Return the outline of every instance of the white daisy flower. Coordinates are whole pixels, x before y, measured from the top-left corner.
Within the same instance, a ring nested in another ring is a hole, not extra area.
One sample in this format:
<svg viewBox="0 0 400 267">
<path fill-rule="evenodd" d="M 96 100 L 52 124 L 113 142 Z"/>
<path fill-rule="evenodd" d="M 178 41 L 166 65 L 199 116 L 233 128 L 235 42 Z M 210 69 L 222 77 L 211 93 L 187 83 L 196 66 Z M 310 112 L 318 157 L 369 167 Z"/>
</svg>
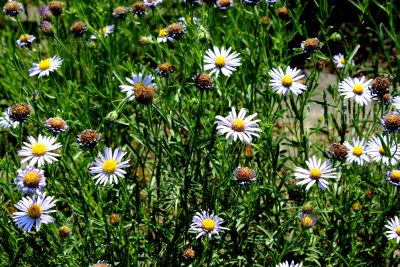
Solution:
<svg viewBox="0 0 400 267">
<path fill-rule="evenodd" d="M 35 36 L 27 34 L 22 34 L 16 42 L 18 46 L 22 47 L 30 45 L 36 38 L 35 37 Z"/>
<path fill-rule="evenodd" d="M 56 70 L 62 65 L 63 59 L 57 56 L 53 56 L 52 58 L 48 58 L 43 60 L 38 63 L 34 63 L 32 68 L 29 71 L 29 76 L 33 76 L 39 74 L 38 77 L 44 76 L 48 76 L 50 72 Z"/>
<path fill-rule="evenodd" d="M 346 62 L 346 61 L 343 54 L 340 53 L 338 54 L 333 57 L 334 64 L 335 63 L 337 68 L 341 68 L 345 66 Z"/>
<path fill-rule="evenodd" d="M 210 240 L 212 239 L 212 235 L 217 235 L 217 238 L 220 238 L 219 235 L 220 232 L 224 232 L 224 230 L 229 230 L 229 229 L 221 226 L 222 222 L 223 224 L 223 219 L 211 213 L 211 216 L 208 211 L 202 211 L 200 212 L 196 212 L 195 216 L 193 217 L 192 222 L 190 229 L 196 231 L 197 233 L 196 239 L 201 238 L 208 235 L 208 239 Z"/>
<path fill-rule="evenodd" d="M 315 156 L 311 157 L 306 163 L 308 169 L 304 169 L 300 167 L 296 167 L 294 175 L 296 179 L 304 179 L 296 184 L 301 185 L 308 184 L 306 190 L 310 189 L 312 185 L 318 182 L 319 187 L 324 190 L 326 189 L 329 183 L 325 178 L 337 178 L 337 174 L 334 168 L 332 168 L 330 162 L 326 161 L 321 165 L 321 159 L 317 160 Z"/>
<path fill-rule="evenodd" d="M 369 84 L 370 84 L 372 80 L 365 81 L 365 77 L 364 75 L 361 79 L 355 78 L 354 79 L 350 78 L 350 77 L 339 83 L 339 89 L 340 95 L 344 96 L 346 98 L 345 99 L 354 97 L 356 102 L 361 105 L 365 105 L 369 103 L 371 100 L 372 96 L 369 88 Z"/>
<path fill-rule="evenodd" d="M 108 25 L 100 29 L 94 34 L 89 37 L 93 40 L 101 37 L 106 37 L 114 32 L 115 26 L 116 25 Z"/>
<path fill-rule="evenodd" d="M 391 155 L 387 155 L 382 144 L 381 139 L 377 137 L 373 137 L 367 144 L 366 152 L 372 159 L 372 160 L 376 162 L 381 161 L 386 165 L 394 165 L 398 163 L 400 159 L 400 147 L 395 144 L 389 144 L 389 142 L 386 136 L 382 136 L 383 144 L 384 144 L 388 147 L 390 154 Z"/>
<path fill-rule="evenodd" d="M 25 232 L 29 232 L 34 225 L 35 224 L 36 231 L 39 231 L 41 223 L 47 224 L 48 223 L 54 222 L 54 219 L 47 213 L 56 212 L 56 210 L 51 210 L 55 205 L 55 201 L 53 196 L 46 197 L 46 193 L 43 193 L 43 195 L 37 195 L 32 198 L 28 196 L 29 197 L 23 197 L 18 203 L 14 205 L 19 211 L 13 213 L 12 217 L 17 227 L 22 229 Z"/>
<path fill-rule="evenodd" d="M 0 116 L 0 127 L 4 128 L 8 128 L 12 127 L 14 128 L 18 127 L 19 123 L 18 121 L 14 121 L 10 118 L 9 113 L 9 109 L 6 109 Z"/>
<path fill-rule="evenodd" d="M 277 265 L 275 266 L 278 267 L 302 267 L 302 263 L 295 264 L 294 261 L 291 261 L 290 263 L 287 261 L 280 263 Z"/>
<path fill-rule="evenodd" d="M 299 75 L 301 70 L 294 68 L 292 69 L 289 65 L 285 72 L 279 67 L 277 69 L 273 69 L 268 72 L 272 79 L 269 85 L 273 88 L 271 89 L 279 94 L 288 94 L 289 90 L 293 92 L 296 95 L 300 94 L 307 89 L 306 85 L 299 82 L 305 75 Z"/>
<path fill-rule="evenodd" d="M 37 169 L 32 166 L 27 166 L 25 170 L 23 170 L 19 169 L 17 172 L 18 174 L 14 181 L 14 182 L 21 191 L 25 194 L 41 194 L 46 184 L 45 178 L 43 170 Z"/>
<path fill-rule="evenodd" d="M 232 110 L 227 117 L 218 116 L 214 117 L 220 121 L 214 122 L 219 125 L 217 126 L 218 134 L 222 135 L 226 133 L 226 138 L 230 138 L 235 142 L 239 137 L 240 141 L 244 141 L 251 144 L 252 139 L 252 135 L 259 137 L 259 135 L 257 132 L 263 131 L 259 127 L 258 122 L 261 120 L 252 120 L 258 115 L 256 113 L 245 118 L 246 112 L 243 107 L 237 115 L 235 109 L 233 106 Z"/>
<path fill-rule="evenodd" d="M 132 79 L 131 79 L 127 77 L 125 78 L 126 80 L 130 85 L 120 85 L 119 88 L 120 88 L 122 92 L 126 92 L 126 95 L 128 99 L 128 101 L 132 101 L 134 98 L 134 93 L 135 89 L 141 86 L 150 86 L 156 88 L 156 84 L 152 83 L 154 78 L 151 75 L 143 76 L 142 72 L 137 75 L 133 73 L 132 74 Z"/>
<path fill-rule="evenodd" d="M 240 61 L 239 54 L 233 51 L 230 55 L 231 48 L 226 49 L 222 48 L 220 49 L 215 46 L 214 45 L 213 49 L 208 49 L 205 53 L 204 62 L 206 63 L 204 67 L 205 70 L 211 70 L 210 74 L 211 76 L 214 72 L 217 78 L 220 71 L 225 76 L 229 76 L 237 69 L 234 67 L 240 66 Z"/>
<path fill-rule="evenodd" d="M 97 174 L 92 178 L 96 180 L 96 184 L 106 185 L 108 182 L 110 185 L 114 183 L 118 185 L 118 177 L 123 178 L 127 172 L 122 169 L 129 167 L 129 160 L 121 162 L 122 159 L 126 153 L 122 151 L 122 148 L 116 148 L 113 153 L 112 149 L 106 147 L 104 150 L 104 155 L 99 152 L 98 156 L 89 168 L 91 174 Z"/>
<path fill-rule="evenodd" d="M 162 3 L 162 0 L 143 0 L 144 5 L 145 3 L 146 8 L 155 8 L 158 4 Z"/>
<path fill-rule="evenodd" d="M 394 96 L 396 97 L 392 97 L 391 101 L 394 107 L 394 108 L 399 110 L 400 108 L 400 96 Z"/>
<path fill-rule="evenodd" d="M 166 29 L 165 28 L 161 28 L 159 31 L 159 34 L 157 38 L 157 42 L 159 43 L 163 43 L 168 41 Z"/>
<path fill-rule="evenodd" d="M 232 1 L 234 0 L 217 0 L 216 4 L 219 9 L 222 10 L 227 10 L 229 8 L 233 7 L 234 2 Z"/>
<path fill-rule="evenodd" d="M 392 184 L 396 186 L 400 186 L 400 170 L 391 170 L 393 171 L 388 171 L 386 174 L 386 180 L 387 180 Z"/>
<path fill-rule="evenodd" d="M 355 162 L 359 165 L 363 165 L 365 161 L 370 162 L 369 156 L 366 153 L 365 139 L 361 139 L 357 137 L 352 139 L 353 143 L 353 145 L 352 146 L 349 142 L 345 141 L 344 144 L 348 150 L 349 151 L 346 157 L 348 162 L 353 163 L 351 162 Z"/>
<path fill-rule="evenodd" d="M 30 136 L 28 137 L 29 143 L 25 142 L 23 147 L 17 152 L 19 157 L 26 157 L 20 161 L 23 163 L 29 161 L 29 165 L 34 166 L 37 162 L 37 166 L 40 167 L 46 163 L 51 163 L 58 160 L 54 157 L 58 157 L 61 155 L 51 152 L 49 152 L 58 149 L 63 145 L 59 143 L 54 144 L 57 138 L 53 137 L 48 137 L 40 135 L 39 134 L 37 142 L 34 137 Z"/>
<path fill-rule="evenodd" d="M 385 232 L 388 239 L 396 239 L 396 242 L 399 243 L 400 241 L 400 222 L 398 217 L 396 215 L 395 217 L 389 220 L 385 226 L 385 227 L 390 230 Z"/>
</svg>

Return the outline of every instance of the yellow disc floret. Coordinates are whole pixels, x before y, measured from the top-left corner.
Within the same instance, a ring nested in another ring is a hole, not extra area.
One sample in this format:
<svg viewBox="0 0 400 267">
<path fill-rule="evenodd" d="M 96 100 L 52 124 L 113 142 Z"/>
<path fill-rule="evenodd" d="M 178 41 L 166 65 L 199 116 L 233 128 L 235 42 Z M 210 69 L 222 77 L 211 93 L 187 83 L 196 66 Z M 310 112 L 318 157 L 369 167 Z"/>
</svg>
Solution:
<svg viewBox="0 0 400 267">
<path fill-rule="evenodd" d="M 226 62 L 225 58 L 222 56 L 217 56 L 215 59 L 215 66 L 221 68 L 225 66 Z"/>
<path fill-rule="evenodd" d="M 358 156 L 358 157 L 362 155 L 363 151 L 362 147 L 358 146 L 355 146 L 353 149 L 353 155 Z"/>
<path fill-rule="evenodd" d="M 104 28 L 99 29 L 99 33 L 102 35 L 104 35 L 108 33 L 108 31 L 107 27 L 102 27 Z"/>
<path fill-rule="evenodd" d="M 30 218 L 35 219 L 39 219 L 42 214 L 42 207 L 39 205 L 35 203 L 36 204 L 33 204 L 27 209 L 27 213 Z"/>
<path fill-rule="evenodd" d="M 341 58 L 340 58 L 339 62 L 343 65 L 344 65 L 346 61 L 345 60 L 343 57 Z"/>
<path fill-rule="evenodd" d="M 166 37 L 167 35 L 166 30 L 163 28 L 164 29 L 160 29 L 159 32 L 159 37 Z"/>
<path fill-rule="evenodd" d="M 117 163 L 114 159 L 111 159 L 104 161 L 103 165 L 103 169 L 107 174 L 111 174 L 115 172 L 117 168 Z"/>
<path fill-rule="evenodd" d="M 310 227 L 312 226 L 314 222 L 313 218 L 309 217 L 311 216 L 306 215 L 306 217 L 305 215 L 302 222 L 305 227 Z"/>
<path fill-rule="evenodd" d="M 46 147 L 45 145 L 40 143 L 37 143 L 33 145 L 31 149 L 32 155 L 37 156 L 41 156 L 45 154 L 46 152 Z"/>
<path fill-rule="evenodd" d="M 292 85 L 293 81 L 292 77 L 288 75 L 284 75 L 282 79 L 282 85 L 286 87 L 288 87 Z"/>
<path fill-rule="evenodd" d="M 400 171 L 393 171 L 391 172 L 390 173 L 390 179 L 391 181 L 396 183 L 400 182 Z"/>
<path fill-rule="evenodd" d="M 321 177 L 322 173 L 320 169 L 316 168 L 314 168 L 310 170 L 309 178 L 310 177 L 312 179 L 317 180 Z"/>
<path fill-rule="evenodd" d="M 356 95 L 361 95 L 363 92 L 363 88 L 362 84 L 358 84 L 354 85 L 353 89 L 353 93 L 358 94 Z"/>
<path fill-rule="evenodd" d="M 39 173 L 35 171 L 28 171 L 23 178 L 23 184 L 28 187 L 35 188 L 33 187 L 38 187 L 38 186 L 40 182 L 40 173 Z"/>
<path fill-rule="evenodd" d="M 245 122 L 241 119 L 237 118 L 233 120 L 231 127 L 231 129 L 237 132 L 243 132 L 245 129 Z"/>
<path fill-rule="evenodd" d="M 399 237 L 400 236 L 400 226 L 396 228 L 396 233 Z"/>
<path fill-rule="evenodd" d="M 380 146 L 379 148 L 379 152 L 383 157 L 385 155 L 385 151 L 383 147 L 384 146 Z"/>
<path fill-rule="evenodd" d="M 215 223 L 213 219 L 209 218 L 208 218 L 204 220 L 203 220 L 201 225 L 202 229 L 207 231 L 211 231 L 215 229 Z"/>
<path fill-rule="evenodd" d="M 43 71 L 44 70 L 46 70 L 50 68 L 51 66 L 51 61 L 50 59 L 46 59 L 41 61 L 40 61 L 38 65 L 39 69 Z"/>
</svg>

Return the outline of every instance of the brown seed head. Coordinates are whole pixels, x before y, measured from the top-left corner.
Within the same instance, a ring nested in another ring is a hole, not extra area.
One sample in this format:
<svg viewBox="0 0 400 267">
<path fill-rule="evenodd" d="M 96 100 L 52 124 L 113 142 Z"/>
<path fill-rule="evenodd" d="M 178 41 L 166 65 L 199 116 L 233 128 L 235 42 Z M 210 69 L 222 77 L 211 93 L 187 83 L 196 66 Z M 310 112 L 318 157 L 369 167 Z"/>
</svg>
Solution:
<svg viewBox="0 0 400 267">
<path fill-rule="evenodd" d="M 314 211 L 312 210 L 314 210 L 312 205 L 309 203 L 307 204 L 303 207 L 303 211 L 306 213 L 310 213 Z"/>
<path fill-rule="evenodd" d="M 261 24 L 266 25 L 268 25 L 270 22 L 270 18 L 267 16 L 263 16 L 261 19 Z"/>
<path fill-rule="evenodd" d="M 16 103 L 10 108 L 9 113 L 11 120 L 21 122 L 25 122 L 27 119 L 31 114 L 31 109 L 29 105 L 25 103 Z"/>
<path fill-rule="evenodd" d="M 160 75 L 162 77 L 169 77 L 171 73 L 175 72 L 176 69 L 172 64 L 168 63 L 163 63 L 159 65 L 158 64 L 157 71 L 158 75 Z"/>
<path fill-rule="evenodd" d="M 254 155 L 254 149 L 252 145 L 251 144 L 247 144 L 247 146 L 246 144 L 243 150 L 243 152 L 246 158 L 252 158 Z"/>
<path fill-rule="evenodd" d="M 318 60 L 316 63 L 316 66 L 317 70 L 322 71 L 323 71 L 326 65 L 326 61 L 322 60 Z"/>
<path fill-rule="evenodd" d="M 169 25 L 165 30 L 168 37 L 175 39 L 178 39 L 182 37 L 186 30 L 186 26 L 183 25 L 178 23 L 174 23 L 170 25 Z"/>
<path fill-rule="evenodd" d="M 144 15 L 146 11 L 146 7 L 143 2 L 137 2 L 132 5 L 132 10 L 134 14 L 138 16 L 142 16 Z"/>
<path fill-rule="evenodd" d="M 393 112 L 385 115 L 381 118 L 381 122 L 383 126 L 388 133 L 394 133 L 400 131 L 400 114 L 395 112 Z"/>
<path fill-rule="evenodd" d="M 342 144 L 338 143 L 334 143 L 330 145 L 328 152 L 331 155 L 336 159 L 341 161 L 345 160 L 346 157 L 348 153 L 348 151 L 347 147 Z"/>
<path fill-rule="evenodd" d="M 111 213 L 109 217 L 109 222 L 114 225 L 118 224 L 120 221 L 120 215 L 116 213 Z"/>
<path fill-rule="evenodd" d="M 238 167 L 235 171 L 235 180 L 239 183 L 248 183 L 254 181 L 255 177 L 255 171 L 249 168 L 245 167 Z"/>
<path fill-rule="evenodd" d="M 153 88 L 155 87 L 142 85 L 136 88 L 135 87 L 134 94 L 135 98 L 138 103 L 146 105 L 152 103 L 153 100 L 155 96 L 155 90 L 157 89 Z"/>
<path fill-rule="evenodd" d="M 101 140 L 101 134 L 96 131 L 97 130 L 88 129 L 86 130 L 84 130 L 77 138 L 77 142 L 81 144 L 80 145 L 92 148 L 96 146 L 97 142 Z"/>
<path fill-rule="evenodd" d="M 63 227 L 62 225 L 59 229 L 59 236 L 62 237 L 67 237 L 70 233 L 71 231 L 69 227 L 64 225 Z"/>
<path fill-rule="evenodd" d="M 302 43 L 302 47 L 303 51 L 307 53 L 311 53 L 316 52 L 319 48 L 319 42 L 317 38 L 309 38 Z"/>
<path fill-rule="evenodd" d="M 183 250 L 183 257 L 189 262 L 190 262 L 194 261 L 195 257 L 195 251 L 191 248 L 193 247 L 188 247 Z"/>
<path fill-rule="evenodd" d="M 204 90 L 202 89 L 206 89 L 210 90 L 213 89 L 213 78 L 209 75 L 206 73 L 200 73 L 202 74 L 198 74 L 193 77 L 194 83 L 195 86 L 199 89 Z"/>
<path fill-rule="evenodd" d="M 15 16 L 22 12 L 24 8 L 22 4 L 17 1 L 10 1 L 6 3 L 3 8 L 3 13 L 6 15 L 11 16 Z"/>
<path fill-rule="evenodd" d="M 372 189 L 368 189 L 367 191 L 366 189 L 365 196 L 368 200 L 371 200 L 374 196 L 374 191 Z"/>
<path fill-rule="evenodd" d="M 55 133 L 61 133 L 67 130 L 68 127 L 66 123 L 63 119 L 56 117 L 54 118 L 50 118 L 46 121 L 44 126 L 52 132 Z"/>
<path fill-rule="evenodd" d="M 64 3 L 62 2 L 56 1 L 52 1 L 48 3 L 48 6 L 54 16 L 60 16 L 62 14 L 64 7 Z"/>
<path fill-rule="evenodd" d="M 78 21 L 73 24 L 72 25 L 70 29 L 71 31 L 75 36 L 75 37 L 79 37 L 83 35 L 83 33 L 87 30 L 87 26 L 84 22 L 80 21 Z"/>
<path fill-rule="evenodd" d="M 123 19 L 125 18 L 128 11 L 128 8 L 127 8 L 123 6 L 119 6 L 115 8 L 112 14 L 115 17 L 119 19 Z"/>
<path fill-rule="evenodd" d="M 377 77 L 371 82 L 370 87 L 370 88 L 372 95 L 378 96 L 382 96 L 389 92 L 389 89 L 392 83 L 391 79 L 383 77 Z"/>
<path fill-rule="evenodd" d="M 290 19 L 290 16 L 288 10 L 285 6 L 281 7 L 280 7 L 277 12 L 278 17 L 279 17 L 284 20 L 286 20 Z"/>
</svg>

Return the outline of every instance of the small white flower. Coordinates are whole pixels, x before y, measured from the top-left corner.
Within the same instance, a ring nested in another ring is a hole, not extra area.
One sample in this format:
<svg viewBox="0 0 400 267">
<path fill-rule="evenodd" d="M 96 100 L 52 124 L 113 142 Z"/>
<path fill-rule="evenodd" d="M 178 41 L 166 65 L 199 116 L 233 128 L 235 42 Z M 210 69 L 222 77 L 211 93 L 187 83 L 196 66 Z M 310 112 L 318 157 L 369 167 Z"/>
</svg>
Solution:
<svg viewBox="0 0 400 267">
<path fill-rule="evenodd" d="M 372 159 L 372 160 L 376 162 L 381 161 L 386 165 L 394 165 L 398 163 L 400 159 L 400 147 L 395 144 L 389 144 L 388 140 L 385 135 L 382 137 L 383 143 L 388 147 L 390 154 L 391 155 L 386 155 L 385 151 L 380 138 L 376 137 L 373 137 L 367 144 L 366 152 Z"/>
<path fill-rule="evenodd" d="M 145 3 L 146 8 L 155 8 L 158 4 L 162 3 L 162 0 L 143 0 L 144 5 Z"/>
<path fill-rule="evenodd" d="M 294 261 L 291 261 L 290 263 L 287 261 L 280 263 L 277 265 L 275 266 L 278 267 L 302 267 L 302 263 L 295 264 Z"/>
<path fill-rule="evenodd" d="M 324 190 L 326 189 L 329 183 L 325 178 L 337 178 L 337 173 L 333 172 L 336 171 L 330 165 L 329 161 L 325 161 L 322 165 L 321 162 L 321 158 L 317 160 L 315 156 L 311 157 L 306 163 L 308 169 L 304 169 L 300 167 L 296 167 L 294 175 L 296 179 L 304 179 L 296 184 L 301 185 L 308 184 L 306 190 L 310 189 L 312 185 L 318 182 L 319 187 Z"/>
<path fill-rule="evenodd" d="M 94 34 L 89 37 L 93 40 L 101 37 L 106 37 L 114 32 L 115 25 L 108 25 L 100 29 Z"/>
<path fill-rule="evenodd" d="M 168 41 L 166 29 L 165 28 L 161 28 L 159 31 L 159 34 L 157 38 L 157 42 L 160 43 L 164 43 Z"/>
<path fill-rule="evenodd" d="M 220 71 L 225 76 L 229 76 L 237 69 L 234 67 L 240 66 L 240 61 L 239 54 L 233 51 L 230 55 L 231 48 L 226 49 L 224 48 L 219 49 L 218 47 L 214 46 L 213 49 L 208 49 L 205 53 L 204 62 L 206 63 L 204 67 L 205 70 L 211 70 L 210 75 L 215 74 L 217 78 Z"/>
<path fill-rule="evenodd" d="M 135 89 L 141 86 L 150 86 L 155 88 L 157 84 L 153 83 L 152 83 L 154 78 L 150 75 L 145 76 L 144 77 L 142 73 L 136 74 L 132 73 L 132 79 L 131 79 L 127 77 L 125 78 L 126 80 L 130 85 L 120 85 L 119 88 L 120 88 L 122 92 L 126 92 L 126 95 L 128 99 L 128 101 L 132 101 L 134 98 L 134 93 Z"/>
<path fill-rule="evenodd" d="M 14 128 L 18 127 L 19 123 L 18 121 L 14 121 L 10 118 L 9 113 L 9 109 L 6 109 L 0 116 L 0 127 L 4 128 L 8 128 L 12 127 Z"/>
<path fill-rule="evenodd" d="M 363 165 L 365 161 L 370 163 L 370 159 L 366 153 L 365 139 L 361 139 L 357 137 L 352 139 L 353 143 L 353 145 L 352 146 L 349 142 L 345 141 L 344 144 L 349 151 L 346 157 L 348 162 L 353 163 L 351 162 L 355 162 L 359 165 Z"/>
<path fill-rule="evenodd" d="M 129 160 L 121 162 L 122 159 L 126 153 L 120 148 L 116 148 L 113 153 L 112 149 L 106 147 L 104 150 L 104 155 L 99 152 L 98 156 L 95 160 L 91 165 L 90 170 L 90 174 L 97 174 L 92 178 L 96 180 L 96 184 L 106 185 L 108 182 L 110 185 L 114 183 L 118 185 L 118 177 L 123 178 L 127 172 L 122 169 L 129 167 Z"/>
<path fill-rule="evenodd" d="M 38 77 L 44 76 L 48 76 L 50 72 L 56 70 L 62 65 L 63 59 L 57 56 L 53 56 L 52 58 L 48 58 L 43 60 L 38 63 L 34 63 L 32 68 L 29 71 L 29 76 L 33 76 L 39 74 Z"/>
<path fill-rule="evenodd" d="M 277 69 L 273 69 L 269 71 L 269 75 L 270 75 L 272 79 L 269 85 L 273 88 L 271 89 L 279 94 L 288 94 L 289 90 L 293 92 L 296 95 L 300 94 L 308 88 L 305 85 L 299 82 L 305 75 L 299 75 L 301 71 L 296 68 L 291 69 L 289 65 L 285 72 L 279 67 Z"/>
<path fill-rule="evenodd" d="M 34 225 L 35 224 L 36 231 L 39 231 L 41 223 L 47 224 L 48 223 L 54 222 L 54 219 L 47 213 L 56 212 L 56 210 L 49 210 L 55 206 L 55 201 L 53 196 L 46 197 L 46 193 L 43 193 L 43 195 L 39 195 L 32 197 L 23 197 L 18 203 L 14 205 L 19 211 L 13 213 L 12 217 L 17 227 L 22 229 L 25 232 L 29 232 Z"/>
<path fill-rule="evenodd" d="M 346 62 L 346 61 L 343 54 L 340 53 L 338 54 L 333 57 L 334 64 L 335 63 L 337 68 L 341 68 L 345 66 Z"/>
<path fill-rule="evenodd" d="M 388 239 L 396 239 L 396 242 L 399 243 L 400 241 L 400 222 L 398 217 L 396 215 L 395 217 L 389 220 L 385 226 L 385 227 L 390 230 L 385 232 Z"/>
<path fill-rule="evenodd" d="M 19 157 L 26 157 L 20 161 L 23 163 L 29 161 L 29 165 L 34 166 L 37 162 L 37 166 L 40 167 L 46 163 L 51 163 L 58 160 L 54 157 L 58 157 L 61 155 L 51 152 L 49 152 L 57 149 L 63 146 L 59 143 L 54 144 L 57 138 L 39 135 L 37 142 L 34 137 L 30 136 L 28 137 L 29 143 L 23 141 L 24 145 L 18 152 Z"/>
<path fill-rule="evenodd" d="M 36 38 L 35 37 L 35 36 L 27 34 L 22 34 L 18 40 L 16 42 L 18 46 L 22 47 L 30 45 Z"/>
<path fill-rule="evenodd" d="M 229 229 L 221 226 L 222 222 L 223 224 L 223 219 L 211 213 L 211 216 L 208 211 L 203 211 L 199 212 L 196 212 L 195 216 L 193 217 L 192 222 L 190 229 L 196 231 L 197 233 L 196 239 L 201 238 L 208 235 L 208 239 L 210 240 L 212 239 L 212 235 L 216 235 L 218 239 L 219 237 L 219 232 L 224 232 L 224 230 L 229 230 Z"/>
<path fill-rule="evenodd" d="M 340 95 L 344 96 L 346 98 L 345 99 L 354 97 L 356 102 L 357 103 L 361 105 L 365 105 L 369 103 L 371 100 L 372 96 L 369 88 L 369 84 L 370 84 L 372 80 L 365 81 L 365 77 L 364 75 L 361 79 L 355 78 L 354 79 L 350 78 L 350 77 L 339 83 L 339 89 Z"/>
<path fill-rule="evenodd" d="M 25 170 L 23 170 L 19 169 L 17 172 L 18 174 L 14 182 L 21 191 L 25 194 L 41 194 L 46 184 L 45 178 L 43 170 L 37 169 L 31 166 L 27 166 Z"/>
<path fill-rule="evenodd" d="M 396 96 L 392 98 L 391 101 L 393 104 L 394 108 L 399 110 L 400 108 L 400 96 Z"/>
<path fill-rule="evenodd" d="M 218 134 L 222 135 L 226 135 L 226 138 L 230 138 L 235 141 L 239 138 L 240 141 L 244 141 L 251 144 L 252 139 L 252 135 L 259 137 L 258 132 L 262 132 L 258 125 L 259 119 L 253 120 L 257 115 L 256 113 L 245 118 L 246 112 L 243 107 L 237 115 L 235 109 L 233 106 L 232 110 L 227 117 L 218 116 L 214 117 L 220 121 L 214 122 L 219 125 L 217 126 Z"/>
</svg>

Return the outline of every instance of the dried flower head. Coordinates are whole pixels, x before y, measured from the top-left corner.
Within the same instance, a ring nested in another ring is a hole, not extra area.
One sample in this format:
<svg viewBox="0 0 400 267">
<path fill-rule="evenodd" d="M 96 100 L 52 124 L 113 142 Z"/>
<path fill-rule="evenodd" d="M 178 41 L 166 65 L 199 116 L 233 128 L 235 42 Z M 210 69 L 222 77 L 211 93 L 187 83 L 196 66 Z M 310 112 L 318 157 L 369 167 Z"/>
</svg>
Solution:
<svg viewBox="0 0 400 267">
<path fill-rule="evenodd" d="M 226 10 L 231 7 L 233 6 L 233 0 L 217 0 L 216 3 L 217 7 L 221 10 Z"/>
<path fill-rule="evenodd" d="M 146 12 L 146 7 L 144 3 L 142 2 L 137 2 L 133 4 L 131 8 L 133 13 L 138 16 L 143 16 Z"/>
<path fill-rule="evenodd" d="M 391 103 L 392 99 L 391 94 L 389 93 L 387 93 L 383 95 L 383 101 L 386 106 L 387 106 Z"/>
<path fill-rule="evenodd" d="M 304 52 L 309 54 L 311 53 L 315 53 L 320 47 L 319 40 L 316 38 L 309 38 L 301 43 L 301 48 L 303 51 Z"/>
<path fill-rule="evenodd" d="M 279 8 L 277 12 L 278 17 L 284 20 L 286 20 L 290 19 L 290 15 L 287 8 L 284 6 L 283 6 Z"/>
<path fill-rule="evenodd" d="M 141 85 L 134 89 L 134 96 L 137 102 L 144 105 L 151 104 L 155 96 L 155 94 L 156 88 L 149 85 Z"/>
<path fill-rule="evenodd" d="M 109 216 L 109 222 L 113 225 L 115 225 L 119 223 L 120 221 L 120 215 L 117 213 L 111 213 Z"/>
<path fill-rule="evenodd" d="M 174 23 L 170 25 L 165 29 L 167 36 L 167 38 L 171 41 L 173 41 L 181 38 L 184 34 L 186 30 L 186 26 L 178 23 Z"/>
<path fill-rule="evenodd" d="M 3 9 L 3 13 L 6 15 L 11 16 L 15 16 L 22 12 L 24 9 L 23 5 L 17 1 L 9 1 L 4 5 Z"/>
<path fill-rule="evenodd" d="M 270 23 L 270 19 L 269 16 L 263 16 L 261 19 L 261 24 L 264 25 L 268 25 Z"/>
<path fill-rule="evenodd" d="M 314 209 L 312 205 L 310 203 L 306 203 L 308 204 L 304 205 L 303 209 L 303 213 L 312 213 Z"/>
<path fill-rule="evenodd" d="M 69 236 L 69 235 L 71 231 L 71 230 L 68 226 L 64 225 L 60 227 L 59 230 L 59 236 L 63 238 Z"/>
<path fill-rule="evenodd" d="M 400 114 L 396 112 L 392 112 L 382 116 L 381 121 L 382 124 L 386 131 L 386 132 L 391 133 L 396 133 L 400 131 Z"/>
<path fill-rule="evenodd" d="M 30 116 L 32 111 L 31 108 L 28 104 L 24 103 L 15 103 L 9 110 L 9 116 L 11 120 L 15 122 L 15 121 L 20 122 L 25 122 L 29 116 Z"/>
<path fill-rule="evenodd" d="M 64 3 L 59 1 L 52 1 L 48 3 L 48 6 L 54 16 L 60 16 L 62 14 L 64 7 Z"/>
<path fill-rule="evenodd" d="M 80 133 L 77 137 L 77 141 L 80 145 L 90 148 L 94 148 L 101 139 L 101 134 L 96 131 L 97 130 L 87 129 Z"/>
<path fill-rule="evenodd" d="M 244 156 L 247 158 L 252 158 L 254 155 L 254 149 L 252 145 L 253 144 L 246 144 L 243 149 Z"/>
<path fill-rule="evenodd" d="M 389 89 L 392 83 L 392 79 L 383 77 L 378 77 L 374 79 L 373 79 L 371 83 L 370 84 L 371 95 L 374 96 L 382 96 L 389 92 Z"/>
<path fill-rule="evenodd" d="M 352 204 L 352 209 L 354 212 L 358 212 L 361 208 L 361 205 L 359 201 L 357 201 Z"/>
<path fill-rule="evenodd" d="M 372 189 L 368 189 L 367 191 L 366 189 L 365 196 L 368 200 L 371 200 L 374 196 L 374 191 Z"/>
<path fill-rule="evenodd" d="M 112 14 L 115 18 L 120 19 L 124 19 L 126 16 L 129 10 L 127 7 L 121 6 L 119 6 L 115 8 Z"/>
<path fill-rule="evenodd" d="M 70 29 L 72 33 L 73 33 L 75 37 L 79 37 L 82 36 L 87 29 L 87 25 L 83 22 L 82 21 L 78 21 L 73 24 L 72 25 Z"/>
<path fill-rule="evenodd" d="M 195 257 L 195 252 L 192 247 L 188 247 L 184 249 L 183 252 L 182 256 L 184 257 L 186 261 L 190 262 L 194 261 Z"/>
<path fill-rule="evenodd" d="M 193 77 L 194 83 L 194 84 L 198 89 L 202 90 L 206 89 L 207 90 L 212 90 L 213 88 L 213 78 L 209 75 L 206 73 L 200 73 L 202 74 L 198 74 Z"/>
<path fill-rule="evenodd" d="M 53 35 L 54 31 L 52 23 L 51 23 L 48 21 L 45 21 L 41 22 L 41 23 L 39 28 L 41 32 L 47 35 Z"/>
<path fill-rule="evenodd" d="M 326 61 L 320 59 L 320 61 L 319 59 L 316 63 L 316 69 L 320 71 L 323 71 L 324 70 L 327 63 Z"/>
<path fill-rule="evenodd" d="M 169 77 L 172 73 L 176 71 L 176 67 L 169 63 L 163 63 L 159 65 L 158 66 L 156 70 L 158 75 L 160 75 L 162 77 Z"/>
<path fill-rule="evenodd" d="M 330 145 L 328 152 L 334 158 L 340 161 L 344 161 L 345 160 L 347 155 L 348 155 L 348 150 L 346 146 L 342 144 L 338 143 L 334 143 Z"/>
<path fill-rule="evenodd" d="M 237 167 L 234 172 L 233 174 L 234 176 L 234 180 L 240 185 L 245 185 L 256 181 L 256 172 L 252 169 L 245 167 Z"/>
<path fill-rule="evenodd" d="M 45 127 L 53 133 L 60 133 L 64 132 L 68 129 L 68 125 L 66 123 L 62 118 L 54 117 L 55 118 L 50 118 L 45 122 L 44 127 Z"/>
</svg>

